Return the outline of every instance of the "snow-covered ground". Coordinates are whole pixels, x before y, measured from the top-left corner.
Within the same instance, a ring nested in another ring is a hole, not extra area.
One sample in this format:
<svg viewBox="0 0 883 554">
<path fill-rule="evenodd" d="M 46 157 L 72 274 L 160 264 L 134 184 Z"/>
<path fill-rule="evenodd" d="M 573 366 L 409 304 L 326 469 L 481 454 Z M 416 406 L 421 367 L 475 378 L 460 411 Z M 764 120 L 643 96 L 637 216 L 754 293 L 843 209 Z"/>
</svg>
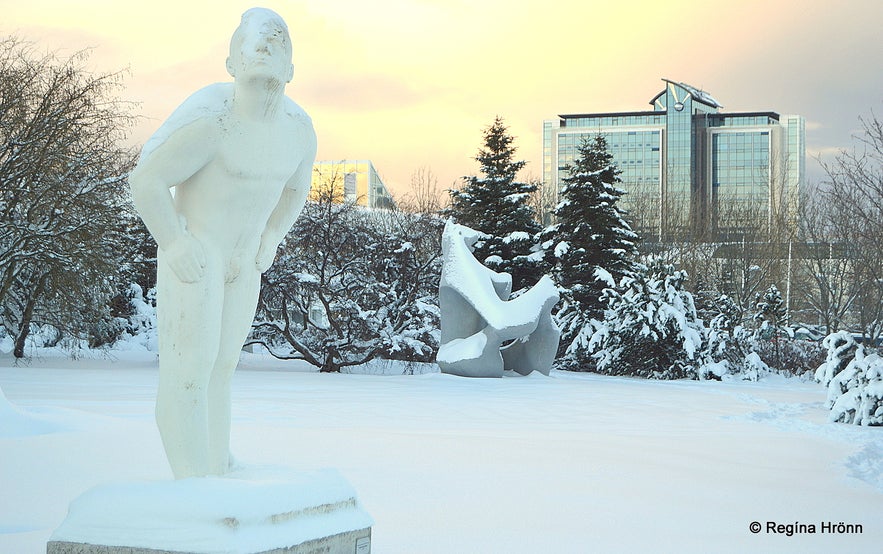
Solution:
<svg viewBox="0 0 883 554">
<path fill-rule="evenodd" d="M 755 383 L 661 382 L 565 373 L 477 380 L 432 373 L 406 376 L 318 374 L 304 367 L 245 353 L 234 381 L 233 452 L 240 464 L 312 470 L 334 467 L 353 485 L 374 521 L 373 553 L 798 552 L 874 552 L 883 542 L 883 430 L 828 423 L 821 385 L 773 377 Z M 108 358 L 74 360 L 47 352 L 16 368 L 7 354 L 0 358 L 0 386 L 9 403 L 0 398 L 0 554 L 44 553 L 46 541 L 65 516 L 70 501 L 86 490 L 105 482 L 171 479 L 152 416 L 157 372 L 155 354 L 118 351 Z M 782 525 L 780 534 L 768 531 L 768 522 Z M 761 522 L 761 533 L 753 534 L 748 527 Z"/>
</svg>

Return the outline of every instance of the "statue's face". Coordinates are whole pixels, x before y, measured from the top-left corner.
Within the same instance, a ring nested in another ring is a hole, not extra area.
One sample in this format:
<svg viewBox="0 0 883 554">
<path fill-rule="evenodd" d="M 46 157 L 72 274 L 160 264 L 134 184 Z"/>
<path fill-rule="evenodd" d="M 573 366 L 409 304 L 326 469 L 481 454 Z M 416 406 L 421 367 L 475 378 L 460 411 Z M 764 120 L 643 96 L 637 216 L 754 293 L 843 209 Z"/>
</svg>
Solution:
<svg viewBox="0 0 883 554">
<path fill-rule="evenodd" d="M 285 83 L 291 80 L 293 73 L 293 67 L 291 63 L 291 45 L 287 30 L 282 22 L 274 14 L 256 10 L 245 17 L 231 40 L 230 56 L 227 61 L 227 69 L 234 78 L 250 80 L 257 79 L 270 80 Z"/>
</svg>

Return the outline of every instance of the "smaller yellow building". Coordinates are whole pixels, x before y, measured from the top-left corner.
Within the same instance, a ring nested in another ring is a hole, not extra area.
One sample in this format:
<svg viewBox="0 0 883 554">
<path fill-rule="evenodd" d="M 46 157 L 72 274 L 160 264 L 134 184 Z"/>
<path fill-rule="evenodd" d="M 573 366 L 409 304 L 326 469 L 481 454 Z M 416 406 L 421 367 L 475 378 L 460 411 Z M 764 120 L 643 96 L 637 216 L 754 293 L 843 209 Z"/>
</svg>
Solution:
<svg viewBox="0 0 883 554">
<path fill-rule="evenodd" d="M 373 208 L 382 208 L 391 209 L 395 207 L 395 202 L 370 160 L 341 160 L 339 161 L 315 161 L 313 169 L 310 198 L 315 200 L 324 192 L 332 191 L 335 201 L 344 202 L 353 202 L 358 205 Z"/>
</svg>

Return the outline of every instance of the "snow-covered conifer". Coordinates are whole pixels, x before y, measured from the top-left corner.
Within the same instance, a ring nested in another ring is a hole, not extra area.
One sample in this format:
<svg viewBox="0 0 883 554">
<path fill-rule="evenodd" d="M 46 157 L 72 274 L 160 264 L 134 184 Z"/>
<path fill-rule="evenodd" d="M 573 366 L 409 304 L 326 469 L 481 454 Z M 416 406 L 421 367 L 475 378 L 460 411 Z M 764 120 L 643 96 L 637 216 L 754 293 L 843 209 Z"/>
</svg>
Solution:
<svg viewBox="0 0 883 554">
<path fill-rule="evenodd" d="M 775 366 L 781 370 L 782 358 L 780 344 L 780 340 L 787 330 L 789 319 L 787 307 L 776 285 L 771 285 L 763 295 L 757 295 L 754 319 L 761 322 L 759 333 L 760 337 L 770 339 L 774 345 Z"/>
<path fill-rule="evenodd" d="M 822 346 L 827 350 L 826 361 L 818 367 L 815 373 L 815 379 L 827 387 L 832 379 L 845 368 L 854 359 L 856 351 L 859 347 L 852 335 L 845 331 L 839 331 L 828 335 L 822 342 Z"/>
<path fill-rule="evenodd" d="M 788 312 L 779 290 L 775 285 L 771 285 L 762 295 L 758 294 L 756 302 L 756 309 L 754 319 L 758 321 L 765 322 L 777 332 L 788 322 Z"/>
<path fill-rule="evenodd" d="M 593 352 L 598 372 L 613 375 L 629 375 L 662 379 L 697 378 L 699 369 L 707 361 L 702 350 L 703 336 L 702 322 L 698 320 L 692 294 L 684 288 L 687 273 L 655 260 L 646 271 L 637 271 L 625 277 L 616 289 L 605 289 L 604 296 L 608 307 L 603 321 L 597 323 L 593 334 L 584 345 L 585 333 L 576 338 L 570 349 L 586 347 Z"/>
<path fill-rule="evenodd" d="M 536 184 L 518 182 L 517 175 L 527 162 L 514 160 L 516 148 L 512 144 L 514 140 L 501 118 L 497 117 L 492 125 L 484 130 L 484 142 L 475 159 L 480 163 L 481 176 L 464 177 L 465 184 L 461 189 L 451 190 L 451 207 L 443 212 L 459 223 L 488 235 L 474 246 L 475 257 L 486 266 L 496 271 L 511 273 L 513 280 L 513 291 L 533 285 L 542 273 L 540 261 L 532 252 L 535 242 L 534 236 L 542 229 L 536 219 L 535 211 L 529 202 L 531 194 L 536 191 Z"/>
<path fill-rule="evenodd" d="M 585 139 L 578 148 L 578 155 L 573 164 L 568 167 L 568 176 L 564 178 L 560 201 L 555 211 L 556 223 L 542 231 L 541 238 L 546 260 L 553 268 L 553 273 L 562 292 L 562 307 L 556 316 L 562 331 L 562 348 L 567 351 L 559 367 L 576 369 L 585 368 L 590 362 L 589 353 L 578 346 L 570 348 L 577 336 L 588 331 L 591 320 L 603 318 L 604 304 L 601 298 L 604 289 L 612 286 L 634 270 L 637 236 L 630 228 L 617 204 L 624 191 L 616 186 L 621 180 L 605 139 L 600 135 L 590 139 Z"/>
<path fill-rule="evenodd" d="M 883 360 L 877 352 L 865 349 L 846 330 L 827 335 L 822 344 L 827 350 L 827 360 L 816 370 L 815 379 L 827 387 L 827 397 L 826 406 L 832 410 L 828 417 L 830 421 L 876 426 L 883 425 Z"/>
<path fill-rule="evenodd" d="M 753 343 L 753 333 L 743 327 L 740 322 L 742 310 L 732 298 L 726 295 L 720 295 L 712 301 L 705 294 L 703 311 L 709 319 L 705 331 L 705 347 L 706 364 L 700 371 L 700 378 L 720 379 L 727 375 L 739 374 L 745 380 L 757 380 L 759 373 L 769 370 L 767 366 L 752 349 Z"/>
<path fill-rule="evenodd" d="M 856 349 L 854 357 L 843 370 L 836 374 L 828 384 L 828 396 L 827 403 L 831 409 L 829 421 L 876 426 L 883 425 L 883 358 L 873 350 L 867 351 L 860 346 Z"/>
</svg>

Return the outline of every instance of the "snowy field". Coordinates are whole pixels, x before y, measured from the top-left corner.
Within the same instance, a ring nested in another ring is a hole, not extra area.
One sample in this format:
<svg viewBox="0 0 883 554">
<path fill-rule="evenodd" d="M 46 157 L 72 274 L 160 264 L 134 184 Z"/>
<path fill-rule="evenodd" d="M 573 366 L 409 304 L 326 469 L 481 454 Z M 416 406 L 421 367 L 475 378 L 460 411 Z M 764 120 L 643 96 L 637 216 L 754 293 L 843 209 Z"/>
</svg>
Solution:
<svg viewBox="0 0 883 554">
<path fill-rule="evenodd" d="M 234 382 L 233 452 L 240 464 L 313 470 L 333 466 L 353 485 L 374 521 L 372 553 L 788 552 L 878 552 L 883 541 L 883 429 L 828 424 L 821 385 L 773 377 L 754 383 L 659 382 L 556 372 L 551 375 L 477 380 L 434 374 L 399 376 L 322 374 L 261 356 L 245 354 Z M 171 479 L 152 416 L 158 368 L 153 353 L 118 352 L 107 358 L 73 360 L 48 352 L 17 368 L 8 354 L 0 358 L 0 387 L 10 403 L 0 402 L 0 554 L 44 553 L 46 541 L 65 516 L 69 502 L 90 487 L 113 481 L 152 481 Z M 794 524 L 813 525 L 816 533 L 786 533 Z M 767 521 L 782 525 L 779 533 L 769 532 Z M 754 521 L 762 523 L 760 534 L 748 530 Z M 823 521 L 835 526 L 823 534 Z"/>
</svg>

